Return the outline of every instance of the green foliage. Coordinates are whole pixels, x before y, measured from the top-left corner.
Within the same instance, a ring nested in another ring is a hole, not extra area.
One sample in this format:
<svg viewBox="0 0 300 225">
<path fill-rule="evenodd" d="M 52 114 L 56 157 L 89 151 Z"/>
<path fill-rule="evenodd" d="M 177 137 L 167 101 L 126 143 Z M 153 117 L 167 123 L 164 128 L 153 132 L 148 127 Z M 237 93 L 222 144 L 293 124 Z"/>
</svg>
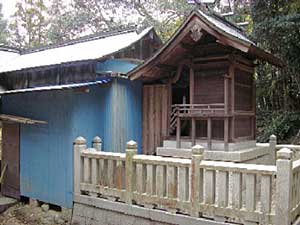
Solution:
<svg viewBox="0 0 300 225">
<path fill-rule="evenodd" d="M 3 19 L 2 9 L 2 5 L 0 2 L 0 44 L 7 44 L 8 34 L 9 36 L 8 32 L 7 27 L 7 21 Z"/>
<path fill-rule="evenodd" d="M 257 140 L 260 142 L 267 142 L 271 134 L 275 134 L 277 137 L 279 143 L 290 143 L 294 141 L 296 135 L 300 129 L 300 119 L 299 112 L 277 111 L 272 112 L 268 111 L 259 111 L 257 114 L 258 119 L 257 122 Z"/>
<path fill-rule="evenodd" d="M 257 123 L 259 131 L 258 139 L 264 140 L 273 132 L 277 134 L 280 140 L 286 140 L 287 141 L 297 134 L 299 127 L 300 114 L 299 116 L 300 106 L 300 50 L 300 1 L 271 0 L 261 1 L 252 1 L 251 10 L 253 21 L 253 30 L 252 35 L 253 39 L 257 41 L 259 46 L 268 50 L 279 57 L 288 65 L 283 69 L 279 69 L 262 62 L 258 67 L 256 76 L 257 92 L 257 103 L 258 111 L 270 111 L 270 115 L 258 114 L 258 121 L 265 121 L 262 123 Z"/>
<path fill-rule="evenodd" d="M 47 15 L 46 14 L 47 10 L 43 0 L 18 0 L 16 4 L 16 8 L 17 10 L 13 16 L 13 19 L 10 25 L 10 32 L 12 33 L 11 40 L 12 45 L 20 47 L 36 47 L 47 43 L 46 35 L 47 29 L 47 23 L 46 19 Z"/>
</svg>

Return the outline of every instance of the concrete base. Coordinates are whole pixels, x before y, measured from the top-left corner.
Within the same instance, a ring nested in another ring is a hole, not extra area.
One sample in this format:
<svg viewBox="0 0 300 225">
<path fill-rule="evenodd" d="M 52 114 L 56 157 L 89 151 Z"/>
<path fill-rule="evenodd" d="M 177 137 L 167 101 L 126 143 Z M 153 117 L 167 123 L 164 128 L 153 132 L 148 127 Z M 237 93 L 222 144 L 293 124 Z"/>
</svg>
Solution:
<svg viewBox="0 0 300 225">
<path fill-rule="evenodd" d="M 235 143 L 229 143 L 228 146 L 228 151 L 239 151 L 243 149 L 246 149 L 256 147 L 256 141 L 254 140 L 250 140 L 252 141 L 243 141 Z M 224 144 L 224 142 L 222 141 L 213 140 L 212 143 L 212 150 L 217 151 L 219 150 L 222 151 L 225 149 Z M 176 148 L 176 141 L 174 140 L 164 140 L 163 143 L 163 147 L 168 148 Z M 189 140 L 182 140 L 181 143 L 181 148 L 186 149 L 190 149 L 192 146 L 192 142 Z M 198 144 L 202 146 L 206 149 L 208 148 L 207 141 L 205 140 L 196 140 L 196 144 Z"/>
<path fill-rule="evenodd" d="M 18 203 L 19 202 L 15 199 L 7 197 L 1 196 L 0 197 L 0 213 L 4 212 L 5 210 L 14 205 Z"/>
<path fill-rule="evenodd" d="M 81 196 L 74 196 L 74 204 L 72 221 L 72 225 L 142 225 L 187 225 L 185 224 L 194 225 L 225 225 L 234 224 L 223 222 L 219 222 L 202 218 L 194 218 L 189 216 L 174 214 L 160 210 L 150 209 L 138 206 L 124 204 L 126 203 L 113 202 L 103 199 L 80 195 Z"/>
<path fill-rule="evenodd" d="M 253 146 L 255 147 L 245 149 L 232 151 L 210 150 L 206 150 L 204 153 L 204 159 L 207 160 L 221 161 L 236 162 L 263 164 L 268 165 L 272 164 L 272 150 L 267 146 Z M 157 147 L 157 155 L 163 156 L 183 158 L 191 158 L 191 149 L 185 148 L 180 148 L 180 149 L 168 147 Z"/>
</svg>

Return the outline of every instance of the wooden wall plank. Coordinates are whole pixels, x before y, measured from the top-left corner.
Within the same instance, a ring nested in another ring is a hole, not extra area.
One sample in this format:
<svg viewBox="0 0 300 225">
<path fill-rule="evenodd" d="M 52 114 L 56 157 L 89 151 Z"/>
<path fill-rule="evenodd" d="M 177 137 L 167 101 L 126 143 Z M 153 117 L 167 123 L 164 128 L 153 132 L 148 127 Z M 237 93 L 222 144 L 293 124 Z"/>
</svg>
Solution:
<svg viewBox="0 0 300 225">
<path fill-rule="evenodd" d="M 170 93 L 168 85 L 145 85 L 143 88 L 143 154 L 153 154 L 156 152 L 156 148 L 162 145 L 163 138 L 168 135 L 168 123 L 169 105 L 170 107 L 169 98 L 169 93 Z"/>
</svg>

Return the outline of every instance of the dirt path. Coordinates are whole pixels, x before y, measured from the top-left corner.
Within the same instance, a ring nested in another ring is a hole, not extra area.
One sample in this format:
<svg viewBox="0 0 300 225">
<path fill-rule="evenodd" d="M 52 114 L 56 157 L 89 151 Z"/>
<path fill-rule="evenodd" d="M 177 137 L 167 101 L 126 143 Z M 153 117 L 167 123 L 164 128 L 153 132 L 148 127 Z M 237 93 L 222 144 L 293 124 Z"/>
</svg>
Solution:
<svg viewBox="0 0 300 225">
<path fill-rule="evenodd" d="M 71 210 L 64 210 L 60 212 L 52 210 L 47 210 L 47 206 L 43 209 L 40 207 L 34 207 L 23 203 L 19 203 L 6 211 L 0 215 L 0 225 L 65 225 L 70 224 L 71 216 Z"/>
</svg>

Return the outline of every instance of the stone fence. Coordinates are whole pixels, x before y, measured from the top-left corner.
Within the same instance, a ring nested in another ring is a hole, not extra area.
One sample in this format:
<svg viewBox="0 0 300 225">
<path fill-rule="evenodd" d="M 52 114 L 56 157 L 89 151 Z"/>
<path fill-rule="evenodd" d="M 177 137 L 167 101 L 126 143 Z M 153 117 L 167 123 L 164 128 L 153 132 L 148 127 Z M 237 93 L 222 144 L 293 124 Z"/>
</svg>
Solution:
<svg viewBox="0 0 300 225">
<path fill-rule="evenodd" d="M 295 222 L 300 214 L 300 160 L 293 161 L 293 152 L 286 147 L 277 152 L 276 165 L 262 165 L 203 160 L 203 147 L 197 145 L 192 148 L 192 158 L 188 159 L 143 155 L 137 155 L 137 143 L 133 141 L 127 143 L 126 153 L 101 152 L 95 143 L 96 148 L 87 148 L 85 139 L 80 137 L 75 140 L 74 147 L 74 196 L 88 195 L 94 198 L 102 198 L 116 202 L 124 202 L 125 204 L 166 211 L 176 214 L 183 214 L 192 217 L 199 217 L 208 218 L 221 222 L 248 224 L 264 224 L 289 225 Z"/>
</svg>

